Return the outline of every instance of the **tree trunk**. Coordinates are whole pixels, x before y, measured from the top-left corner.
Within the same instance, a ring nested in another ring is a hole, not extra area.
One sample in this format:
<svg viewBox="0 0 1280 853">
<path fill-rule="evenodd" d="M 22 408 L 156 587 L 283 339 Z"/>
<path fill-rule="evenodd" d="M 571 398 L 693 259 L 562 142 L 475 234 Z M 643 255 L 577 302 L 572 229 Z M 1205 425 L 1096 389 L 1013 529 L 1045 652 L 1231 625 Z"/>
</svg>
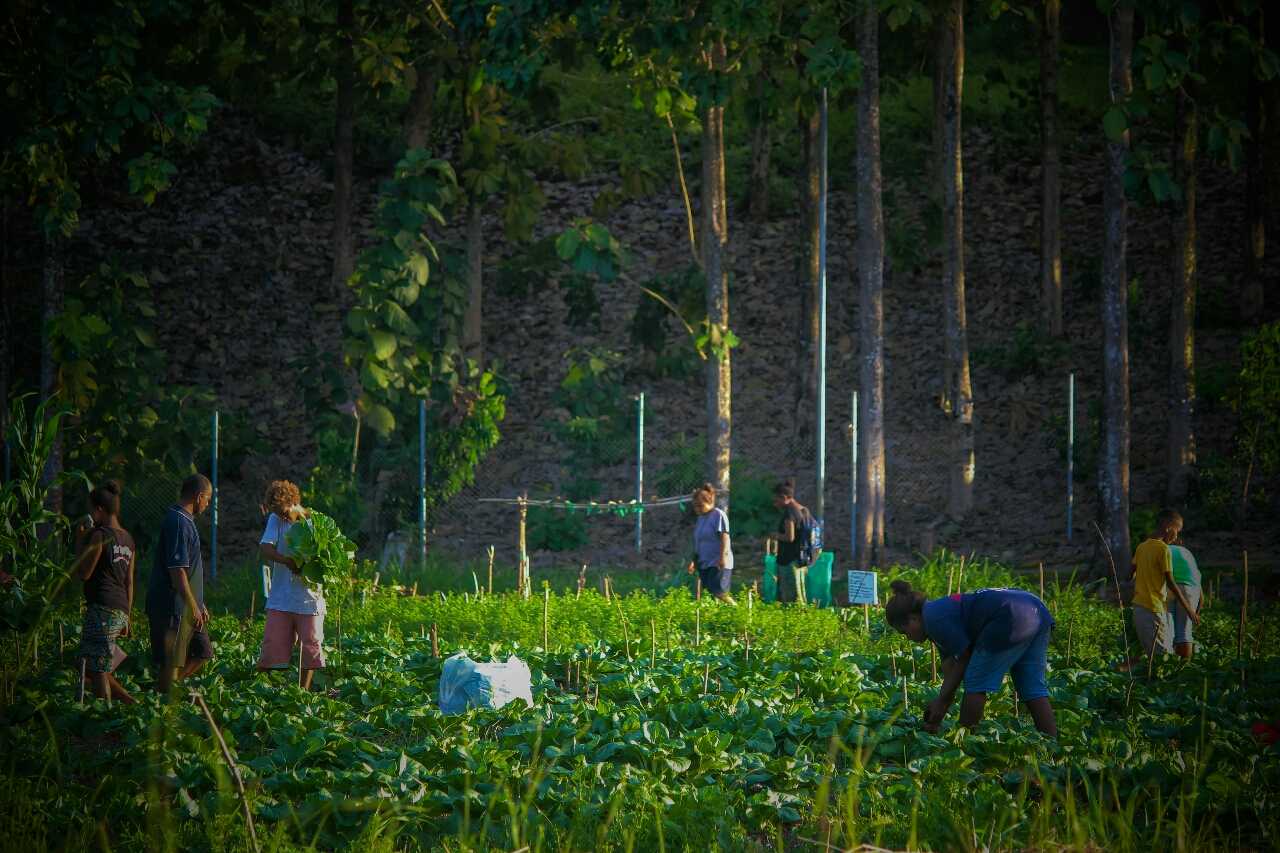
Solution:
<svg viewBox="0 0 1280 853">
<path fill-rule="evenodd" d="M 1060 31 L 1061 0 L 1045 0 L 1040 23 L 1040 85 L 1042 178 L 1041 187 L 1041 226 L 1040 269 L 1043 328 L 1055 338 L 1064 335 L 1063 324 L 1060 213 L 1061 184 L 1060 175 L 1060 136 L 1058 124 L 1058 71 L 1061 36 Z"/>
<path fill-rule="evenodd" d="M 704 112 L 702 140 L 702 171 L 701 192 L 702 232 L 700 237 L 706 286 L 707 318 L 711 328 L 713 348 L 706 361 L 707 449 L 707 468 L 710 481 L 719 491 L 727 492 L 730 484 L 731 390 L 730 353 L 727 345 L 714 346 L 718 336 L 721 341 L 729 329 L 728 256 L 727 203 L 724 156 L 724 106 L 709 103 Z M 711 70 L 721 69 L 725 61 L 725 47 L 722 38 L 711 47 Z"/>
<path fill-rule="evenodd" d="M 820 155 L 820 113 L 800 117 L 804 151 L 804 169 L 801 191 L 801 243 L 804 248 L 801 281 L 801 311 L 800 324 L 803 346 L 797 354 L 802 363 L 796 373 L 804 379 L 795 388 L 796 404 L 794 421 L 797 435 L 806 439 L 816 435 L 816 403 L 821 354 L 819 350 L 820 324 L 820 259 L 819 255 Z"/>
<path fill-rule="evenodd" d="M 50 332 L 55 319 L 62 313 L 65 282 L 64 241 L 60 235 L 46 237 L 42 276 L 42 318 L 40 384 L 40 400 L 49 400 L 59 392 L 58 371 Z M 42 483 L 50 487 L 46 504 L 53 512 L 62 512 L 62 489 L 54 485 L 63 471 L 63 446 L 61 429 L 54 435 L 50 454 L 43 472 Z"/>
<path fill-rule="evenodd" d="M 463 353 L 466 358 L 475 360 L 477 364 L 483 364 L 484 356 L 482 323 L 483 315 L 483 256 L 484 250 L 483 203 L 472 199 L 467 206 L 466 244 L 468 299 L 463 322 Z"/>
<path fill-rule="evenodd" d="M 975 465 L 973 413 L 974 409 L 967 339 L 963 203 L 962 94 L 964 63 L 964 33 L 963 0 L 949 0 L 938 29 L 937 57 L 938 71 L 937 111 L 941 121 L 938 153 L 944 241 L 943 283 L 945 362 L 944 400 L 951 426 L 950 477 L 948 512 L 954 518 L 962 517 L 972 508 Z"/>
<path fill-rule="evenodd" d="M 767 73 L 759 72 L 753 82 L 752 108 L 754 115 L 751 143 L 751 172 L 749 190 L 749 216 L 754 223 L 765 223 L 769 218 L 769 189 L 771 144 L 770 129 L 770 113 L 767 100 L 771 84 Z"/>
<path fill-rule="evenodd" d="M 404 140 L 406 149 L 425 148 L 430 141 L 433 125 L 433 110 L 437 84 L 437 76 L 434 66 L 430 69 L 418 68 L 418 76 L 407 110 L 404 125 Z"/>
<path fill-rule="evenodd" d="M 1265 296 L 1262 268 L 1266 245 L 1265 206 L 1266 178 L 1262 161 L 1261 137 L 1264 132 L 1264 119 L 1263 90 L 1252 62 L 1249 62 L 1246 89 L 1246 117 L 1249 134 L 1244 141 L 1246 189 L 1246 240 L 1245 277 L 1241 293 L 1240 318 L 1246 325 L 1260 322 Z M 1256 18 L 1250 22 L 1251 35 L 1260 41 L 1263 37 L 1264 12 L 1261 6 Z"/>
<path fill-rule="evenodd" d="M 1124 186 L 1125 168 L 1131 141 L 1127 130 L 1120 139 L 1107 143 L 1107 172 L 1104 185 L 1104 235 L 1102 281 L 1102 322 L 1104 339 L 1103 442 L 1099 461 L 1101 510 L 1108 544 L 1118 567 L 1126 565 L 1131 555 L 1128 522 L 1129 510 L 1130 430 L 1129 354 L 1127 320 L 1127 203 Z M 1120 2 L 1110 14 L 1110 99 L 1112 104 L 1124 104 L 1132 90 L 1131 61 L 1134 11 L 1132 7 Z"/>
<path fill-rule="evenodd" d="M 1198 136 L 1198 112 L 1196 102 L 1180 91 L 1177 97 L 1174 159 L 1175 178 L 1183 188 L 1183 211 L 1176 223 L 1174 277 L 1170 324 L 1170 377 L 1168 459 L 1166 499 L 1171 506 L 1185 503 L 1196 459 L 1196 450 L 1193 423 L 1194 400 L 1195 310 L 1197 292 L 1196 163 Z"/>
<path fill-rule="evenodd" d="M 878 54 L 879 19 L 875 0 L 864 0 L 859 15 L 857 46 L 863 67 L 857 106 L 858 113 L 856 149 L 857 193 L 857 251 L 859 284 L 860 390 L 859 398 L 858 471 L 857 565 L 862 571 L 880 565 L 883 557 L 884 529 L 885 446 L 884 437 L 884 338 L 883 325 L 884 229 L 881 196 L 880 108 Z"/>
<path fill-rule="evenodd" d="M 1272 156 L 1264 158 L 1263 169 L 1265 200 L 1263 207 L 1270 214 L 1269 226 L 1274 234 L 1280 227 L 1280 157 L 1274 156 L 1274 152 L 1280 151 L 1280 75 L 1262 84 L 1263 129 L 1261 135 L 1263 150 L 1273 152 Z M 1264 9 L 1261 27 L 1267 46 L 1272 50 L 1280 49 L 1280 12 L 1274 11 L 1267 16 Z"/>
<path fill-rule="evenodd" d="M 354 269 L 354 237 L 352 225 L 354 209 L 353 148 L 355 66 L 354 53 L 355 25 L 353 0 L 339 0 L 337 22 L 340 47 L 338 56 L 334 156 L 334 195 L 333 264 L 331 286 L 332 294 L 342 294 Z"/>
</svg>

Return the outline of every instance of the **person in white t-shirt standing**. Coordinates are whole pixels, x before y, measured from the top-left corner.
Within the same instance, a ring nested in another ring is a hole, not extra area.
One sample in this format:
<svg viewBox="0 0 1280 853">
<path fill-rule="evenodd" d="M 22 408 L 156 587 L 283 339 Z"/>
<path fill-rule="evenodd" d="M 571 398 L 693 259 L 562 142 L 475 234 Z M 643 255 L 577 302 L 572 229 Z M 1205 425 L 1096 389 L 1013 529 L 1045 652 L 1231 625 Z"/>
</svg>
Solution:
<svg viewBox="0 0 1280 853">
<path fill-rule="evenodd" d="M 266 603 L 266 621 L 262 646 L 257 666 L 258 671 L 289 669 L 296 641 L 301 647 L 299 686 L 309 690 L 315 670 L 324 668 L 323 629 L 325 606 L 322 589 L 303 578 L 290 556 L 286 537 L 291 526 L 306 516 L 298 487 L 288 480 L 275 480 L 268 485 L 262 505 L 268 512 L 266 526 L 259 543 L 259 551 L 263 559 L 272 562 L 271 587 Z"/>
</svg>

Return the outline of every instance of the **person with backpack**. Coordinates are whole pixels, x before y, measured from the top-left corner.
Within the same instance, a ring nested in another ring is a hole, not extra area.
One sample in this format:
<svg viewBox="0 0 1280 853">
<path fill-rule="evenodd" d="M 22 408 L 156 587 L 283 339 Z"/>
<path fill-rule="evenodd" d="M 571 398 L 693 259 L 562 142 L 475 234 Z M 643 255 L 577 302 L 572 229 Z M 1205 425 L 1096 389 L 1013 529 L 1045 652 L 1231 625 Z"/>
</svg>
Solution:
<svg viewBox="0 0 1280 853">
<path fill-rule="evenodd" d="M 788 479 L 775 485 L 773 503 L 781 513 L 777 533 L 766 534 L 766 539 L 778 542 L 777 559 L 777 601 L 781 603 L 793 603 L 800 600 L 809 566 L 813 564 L 820 552 L 820 547 L 815 541 L 817 522 L 808 509 L 795 500 L 795 479 Z"/>
<path fill-rule="evenodd" d="M 119 523 L 121 487 L 112 479 L 90 491 L 91 512 L 88 520 L 91 524 L 77 530 L 79 553 L 72 572 L 82 580 L 86 607 L 84 615 L 79 653 L 85 664 L 85 676 L 97 698 L 110 698 L 130 704 L 136 701 L 113 675 L 115 643 L 119 637 L 128 635 L 134 592 L 135 545 L 130 533 Z"/>
</svg>

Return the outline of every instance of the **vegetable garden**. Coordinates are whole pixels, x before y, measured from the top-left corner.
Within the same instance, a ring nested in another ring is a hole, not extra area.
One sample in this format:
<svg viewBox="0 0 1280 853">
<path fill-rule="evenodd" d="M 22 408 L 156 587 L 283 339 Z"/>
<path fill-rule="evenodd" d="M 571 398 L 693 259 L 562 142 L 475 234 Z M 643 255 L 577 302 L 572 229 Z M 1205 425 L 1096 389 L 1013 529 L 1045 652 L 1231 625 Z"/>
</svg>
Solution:
<svg viewBox="0 0 1280 853">
<path fill-rule="evenodd" d="M 470 589 L 417 595 L 373 581 L 370 566 L 344 595 L 330 593 L 328 664 L 313 693 L 299 690 L 291 674 L 254 674 L 262 617 L 247 618 L 249 587 L 227 594 L 211 626 L 218 657 L 189 686 L 203 696 L 238 768 L 260 849 L 453 850 L 744 850 L 1096 848 L 1116 849 L 1274 849 L 1280 836 L 1280 751 L 1259 741 L 1251 727 L 1280 716 L 1274 611 L 1255 606 L 1241 634 L 1238 604 L 1214 599 L 1205 610 L 1200 651 L 1192 662 L 1155 662 L 1149 673 L 1120 674 L 1122 613 L 1074 583 L 1050 583 L 1045 597 L 1058 622 L 1050 653 L 1050 685 L 1061 731 L 1058 742 L 1045 739 L 1016 711 L 1010 686 L 991 698 L 988 719 L 972 732 L 957 728 L 952 715 L 938 737 L 919 729 L 923 707 L 936 689 L 931 658 L 858 608 L 827 610 L 770 606 L 744 594 L 733 608 L 679 588 L 605 596 L 595 591 L 487 592 L 478 580 Z M 188 700 L 164 706 L 148 691 L 138 706 L 77 705 L 70 665 L 75 619 L 42 628 L 35 658 L 16 681 L 9 673 L 3 710 L 0 845 L 10 849 L 241 850 L 252 848 L 240 796 L 205 715 Z M 434 698 L 443 658 L 461 648 L 478 659 L 517 653 L 533 669 L 535 703 L 442 717 Z M 935 595 L 944 593 L 959 561 L 945 555 L 891 571 Z M 964 587 L 1018 585 L 1023 579 L 994 564 L 976 562 L 963 567 Z M 130 685 L 150 682 L 141 639 L 128 639 L 120 678 Z"/>
</svg>

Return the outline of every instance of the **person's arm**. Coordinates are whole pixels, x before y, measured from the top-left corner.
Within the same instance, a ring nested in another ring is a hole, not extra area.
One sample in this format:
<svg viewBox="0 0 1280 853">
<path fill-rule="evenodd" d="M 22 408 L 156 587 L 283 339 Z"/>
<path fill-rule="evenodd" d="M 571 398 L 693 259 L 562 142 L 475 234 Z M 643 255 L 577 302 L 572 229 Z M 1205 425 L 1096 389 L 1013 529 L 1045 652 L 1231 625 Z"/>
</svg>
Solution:
<svg viewBox="0 0 1280 853">
<path fill-rule="evenodd" d="M 207 611 L 198 604 L 191 588 L 186 572 L 187 567 L 176 567 L 169 570 L 171 581 L 174 587 L 182 597 L 191 613 L 194 626 L 196 630 L 201 629 L 207 620 Z"/>
<path fill-rule="evenodd" d="M 772 540 L 779 541 L 791 542 L 795 541 L 795 523 L 793 519 L 789 517 L 784 520 L 782 531 L 771 531 L 766 533 L 764 537 L 766 541 Z"/>
<path fill-rule="evenodd" d="M 955 695 L 964 677 L 972 652 L 972 647 L 968 647 L 960 656 L 944 659 L 943 664 L 944 677 L 937 696 L 929 704 L 926 710 L 925 724 L 927 728 L 936 729 L 945 717 L 954 701 Z"/>
<path fill-rule="evenodd" d="M 718 562 L 718 567 L 722 569 L 727 565 L 729 559 L 730 549 L 730 534 L 726 531 L 720 532 L 720 552 Z"/>
<path fill-rule="evenodd" d="M 83 548 L 73 564 L 72 573 L 84 581 L 88 581 L 92 576 L 96 568 L 102 550 L 103 540 L 101 536 L 90 537 L 84 544 Z"/>
<path fill-rule="evenodd" d="M 1199 608 L 1192 609 L 1185 595 L 1180 586 L 1175 582 L 1171 571 L 1168 571 L 1165 577 L 1166 582 L 1184 610 L 1186 611 L 1193 624 L 1199 624 Z"/>
<path fill-rule="evenodd" d="M 260 556 L 265 560 L 279 563 L 286 566 L 295 573 L 298 573 L 298 568 L 296 563 L 291 557 L 281 554 L 272 543 L 261 543 L 259 547 Z"/>
</svg>

